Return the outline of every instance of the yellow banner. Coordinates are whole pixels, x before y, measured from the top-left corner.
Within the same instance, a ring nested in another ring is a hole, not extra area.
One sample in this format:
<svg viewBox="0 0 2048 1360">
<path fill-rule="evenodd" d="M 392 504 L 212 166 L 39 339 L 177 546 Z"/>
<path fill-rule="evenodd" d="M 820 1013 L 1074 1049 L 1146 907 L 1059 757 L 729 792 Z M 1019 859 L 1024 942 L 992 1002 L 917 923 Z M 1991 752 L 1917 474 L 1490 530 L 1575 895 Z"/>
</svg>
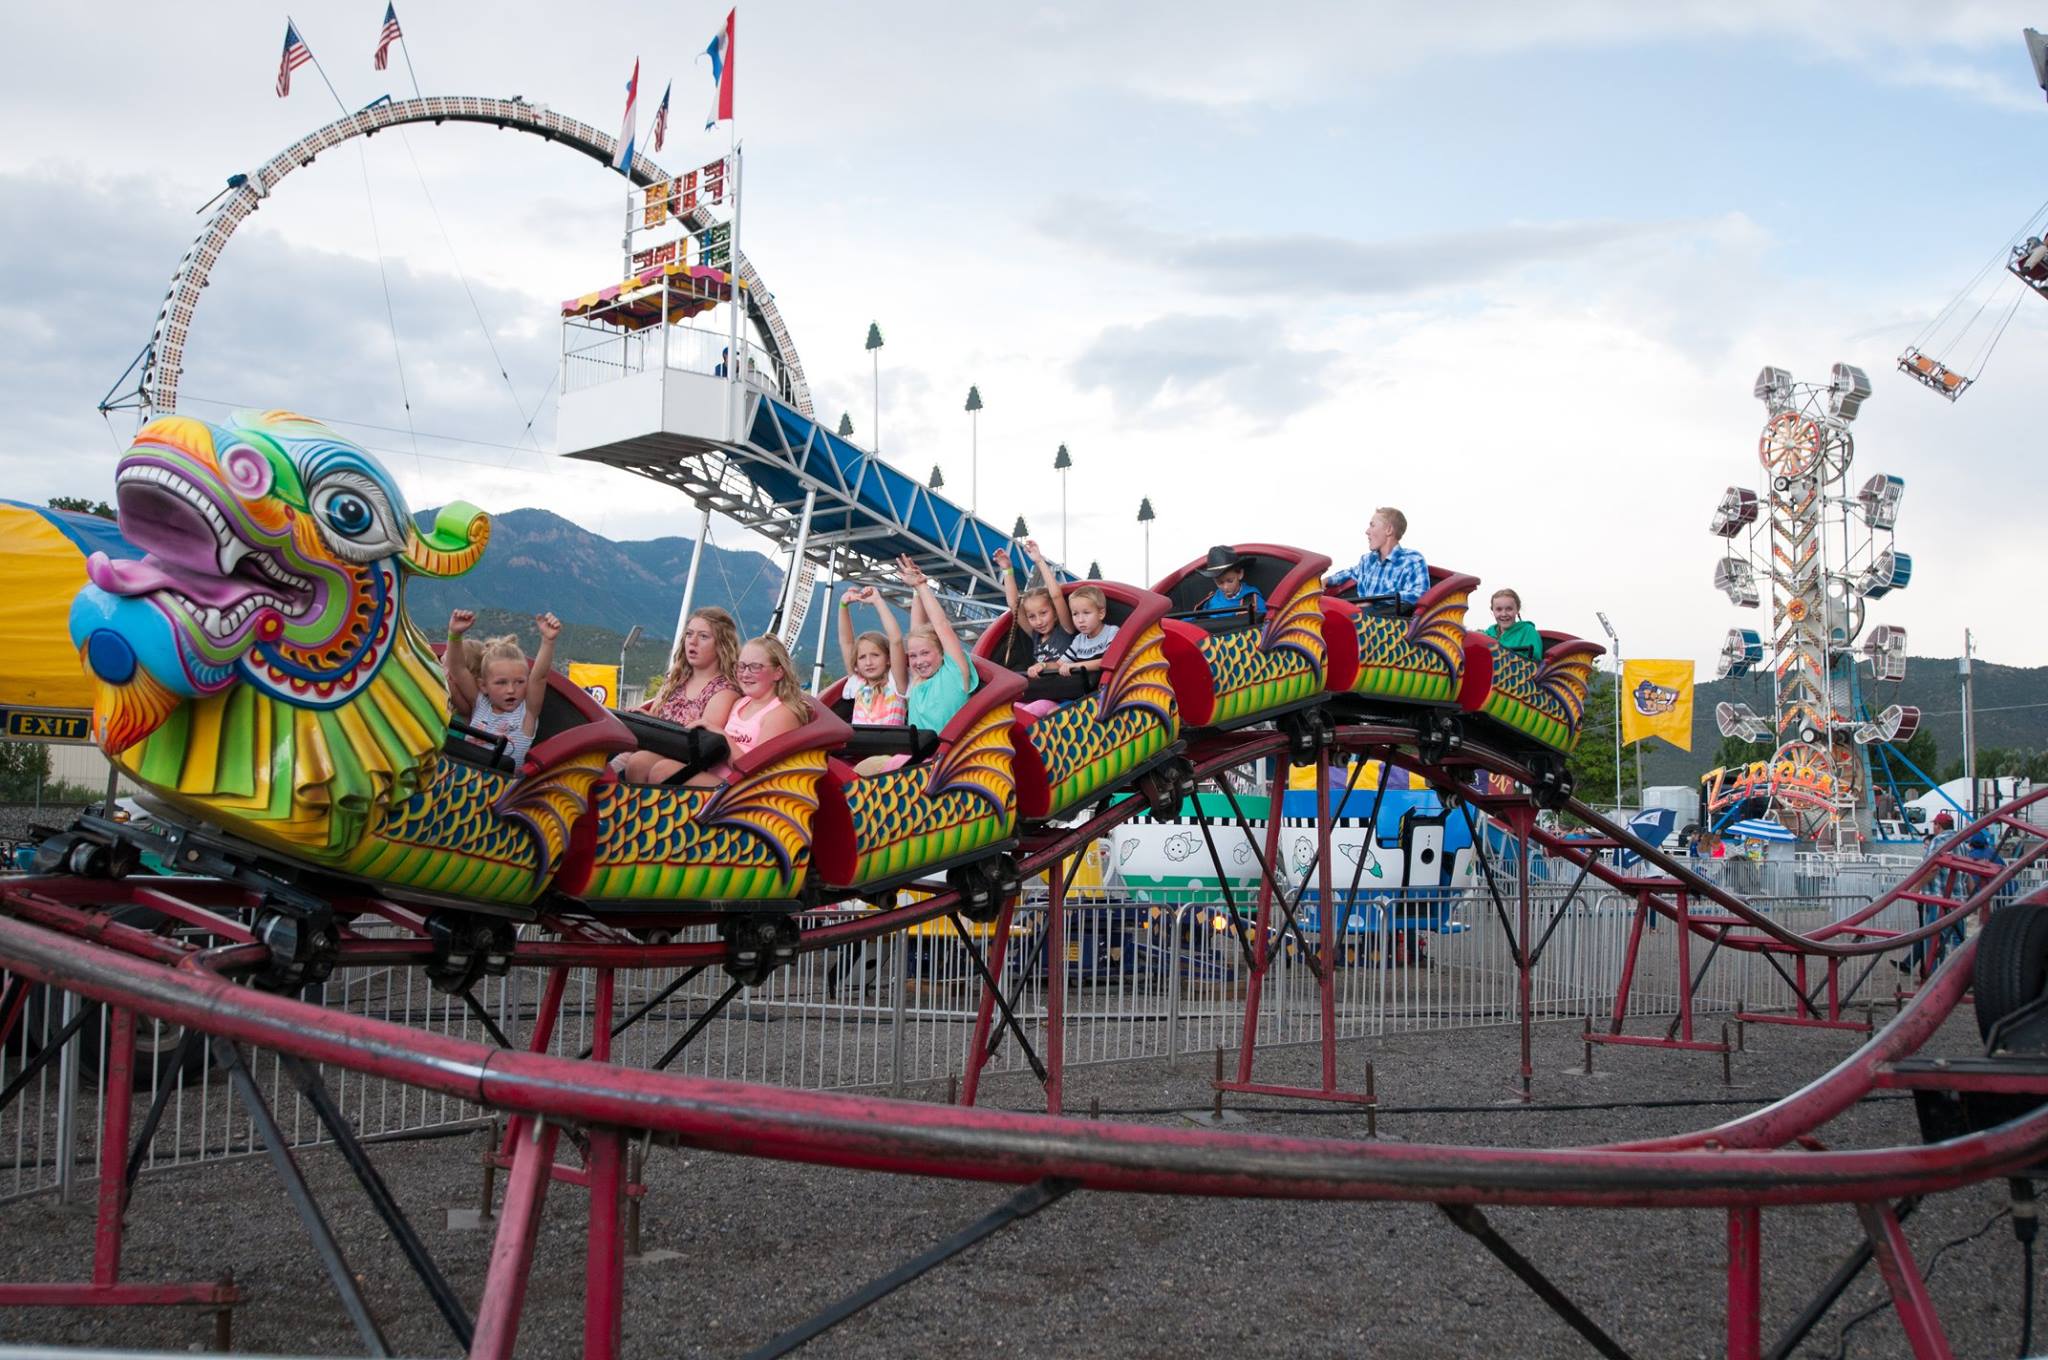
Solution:
<svg viewBox="0 0 2048 1360">
<path fill-rule="evenodd" d="M 568 666 L 568 678 L 572 684 L 582 689 L 601 705 L 608 707 L 616 706 L 618 702 L 619 666 L 615 664 L 571 662 Z"/>
<path fill-rule="evenodd" d="M 1658 736 L 1683 750 L 1690 751 L 1694 700 L 1694 663 L 1689 660 L 1626 660 L 1624 666 L 1621 701 L 1623 743 L 1629 744 L 1649 736 Z"/>
</svg>

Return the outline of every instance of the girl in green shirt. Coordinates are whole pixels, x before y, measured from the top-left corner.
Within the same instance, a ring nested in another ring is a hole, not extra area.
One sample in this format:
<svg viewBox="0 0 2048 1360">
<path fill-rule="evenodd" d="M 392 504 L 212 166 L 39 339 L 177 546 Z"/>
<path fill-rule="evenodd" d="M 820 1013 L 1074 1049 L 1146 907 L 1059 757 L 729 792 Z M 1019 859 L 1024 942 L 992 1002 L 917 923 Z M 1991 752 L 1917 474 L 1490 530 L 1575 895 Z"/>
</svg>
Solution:
<svg viewBox="0 0 2048 1360">
<path fill-rule="evenodd" d="M 1518 653 L 1531 661 L 1540 663 L 1543 651 L 1543 640 L 1534 625 L 1521 618 L 1522 603 L 1519 594 L 1511 588 L 1503 588 L 1494 592 L 1489 603 L 1495 622 L 1483 632 L 1493 639 L 1500 650 Z"/>
</svg>

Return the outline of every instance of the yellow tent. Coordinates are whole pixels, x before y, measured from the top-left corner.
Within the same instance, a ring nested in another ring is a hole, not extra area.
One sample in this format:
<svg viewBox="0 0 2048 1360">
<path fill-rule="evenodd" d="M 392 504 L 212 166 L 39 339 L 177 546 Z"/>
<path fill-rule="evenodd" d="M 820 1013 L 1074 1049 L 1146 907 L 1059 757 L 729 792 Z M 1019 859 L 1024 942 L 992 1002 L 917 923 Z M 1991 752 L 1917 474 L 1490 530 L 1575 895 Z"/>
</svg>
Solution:
<svg viewBox="0 0 2048 1360">
<path fill-rule="evenodd" d="M 124 540 L 113 521 L 0 499 L 0 599 L 0 713 L 7 739 L 86 741 L 93 692 L 69 637 L 68 622 L 72 600 L 87 582 L 86 559 L 97 550 L 115 558 L 137 558 L 143 555 Z"/>
</svg>

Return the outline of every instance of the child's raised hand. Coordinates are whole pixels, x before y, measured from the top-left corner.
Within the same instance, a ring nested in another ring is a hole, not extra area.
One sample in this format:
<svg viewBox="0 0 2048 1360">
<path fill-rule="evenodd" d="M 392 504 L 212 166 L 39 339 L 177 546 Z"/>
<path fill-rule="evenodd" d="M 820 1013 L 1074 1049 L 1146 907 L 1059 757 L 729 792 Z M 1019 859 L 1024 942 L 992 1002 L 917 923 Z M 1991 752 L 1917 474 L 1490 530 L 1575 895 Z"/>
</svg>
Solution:
<svg viewBox="0 0 2048 1360">
<path fill-rule="evenodd" d="M 992 560 L 997 568 L 1004 572 L 1009 572 L 1012 568 L 1012 561 L 1006 549 L 997 548 L 993 553 Z"/>
<path fill-rule="evenodd" d="M 1042 564 L 1044 560 L 1042 552 L 1035 539 L 1027 539 L 1024 544 L 1025 551 L 1033 562 Z"/>
<path fill-rule="evenodd" d="M 559 637 L 563 625 L 557 616 L 549 611 L 536 616 L 536 625 L 544 641 L 553 642 Z"/>
<path fill-rule="evenodd" d="M 448 627 L 449 638 L 460 638 L 473 626 L 476 616 L 474 611 L 463 609 L 451 610 Z"/>
<path fill-rule="evenodd" d="M 928 577 L 907 554 L 899 557 L 899 568 L 903 581 L 913 589 L 918 589 L 928 584 Z"/>
</svg>

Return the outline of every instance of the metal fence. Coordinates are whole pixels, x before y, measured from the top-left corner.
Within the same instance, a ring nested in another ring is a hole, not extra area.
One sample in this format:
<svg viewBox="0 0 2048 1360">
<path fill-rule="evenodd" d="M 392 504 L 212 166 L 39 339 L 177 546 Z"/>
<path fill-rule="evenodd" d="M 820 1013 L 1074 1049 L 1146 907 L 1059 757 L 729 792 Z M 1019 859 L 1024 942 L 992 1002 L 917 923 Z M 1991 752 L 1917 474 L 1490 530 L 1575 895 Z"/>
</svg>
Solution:
<svg viewBox="0 0 2048 1360">
<path fill-rule="evenodd" d="M 64 1200 L 96 1175 L 109 1034 L 106 1008 L 39 985 L 28 992 L 22 1019 L 0 1057 L 0 1075 L 11 1079 L 60 1033 L 81 1004 L 88 1010 L 85 1026 L 0 1115 L 0 1203 L 53 1190 Z M 137 1130 L 146 1111 L 162 1099 L 162 1118 L 143 1152 L 142 1173 L 257 1155 L 263 1151 L 247 1111 L 197 1040 L 182 1051 L 183 1029 L 147 1019 L 138 1021 L 133 1090 Z M 488 1042 L 487 1032 L 460 1000 L 436 992 L 417 969 L 364 968 L 342 970 L 302 995 L 309 1002 L 442 1034 Z M 482 1110 L 448 1097 L 337 1068 L 323 1072 L 331 1094 L 364 1139 L 403 1136 L 485 1122 Z M 272 1053 L 246 1054 L 252 1073 L 292 1147 L 327 1142 L 325 1132 Z M 476 994 L 501 1025 L 510 1015 L 508 983 L 486 979 Z"/>
<path fill-rule="evenodd" d="M 806 955 L 705 1019 L 731 984 L 720 971 L 707 970 L 676 989 L 615 1041 L 613 1061 L 708 1076 L 802 1087 L 932 1095 L 964 1072 L 980 994 L 979 972 L 950 920 Z M 1070 1066 L 1203 1054 L 1240 1044 L 1249 975 L 1245 943 L 1220 901 L 1073 901 L 1066 910 L 1064 1052 Z M 1336 973 L 1338 1036 L 1350 1038 L 1507 1025 L 1517 1019 L 1518 979 L 1506 924 L 1485 891 L 1440 890 L 1385 894 L 1347 912 Z M 81 1037 L 0 1115 L 0 1201 L 53 1191 L 66 1196 L 95 1173 L 105 1061 L 105 1012 L 96 1007 Z M 1636 914 L 1628 898 L 1545 886 L 1532 891 L 1531 925 L 1543 948 L 1532 981 L 1533 1015 L 1541 1022 L 1609 1014 Z M 136 1120 L 162 1094 L 164 1115 L 145 1152 L 144 1173 L 249 1156 L 261 1151 L 248 1113 L 197 1049 L 177 1063 L 178 1033 L 145 1021 L 137 1039 Z M 417 968 L 340 969 L 307 1000 L 435 1033 L 489 1042 L 489 1031 L 461 1001 L 435 991 Z M 325 1072 L 331 1091 L 364 1138 L 403 1136 L 480 1124 L 487 1112 L 459 1101 L 337 1069 Z M 1316 980 L 1292 931 L 1269 931 L 1273 962 L 1261 990 L 1260 1044 L 1310 1044 L 1322 1036 Z M 1711 948 L 1694 937 L 1695 1015 L 1791 1006 L 1790 990 L 1756 954 Z M 1041 899 L 1022 904 L 1013 920 L 999 977 L 1032 1048 L 1046 1051 L 1048 910 Z M 1646 931 L 1633 982 L 1629 1014 L 1644 1019 L 1675 1014 L 1681 989 L 1674 929 L 1666 922 Z M 515 1044 L 531 1035 L 546 976 L 521 970 L 477 986 L 477 1003 Z M 294 1147 L 324 1142 L 324 1130 L 270 1054 L 256 1053 L 252 1069 Z M 37 988 L 0 1065 L 9 1077 L 64 1024 L 76 997 Z M 583 969 L 569 979 L 550 1051 L 576 1056 L 591 1047 L 597 1018 L 595 974 Z M 1810 931 L 1867 904 L 1862 896 L 1761 899 L 1755 904 L 1793 931 Z M 653 970 L 619 975 L 614 1017 L 624 1018 L 678 980 L 676 972 Z M 1014 1037 L 998 1029 L 988 1072 L 1027 1071 L 1030 1061 Z M 1896 977 L 1883 962 L 1859 999 L 1891 1000 Z M 968 927 L 980 950 L 993 944 L 993 927 Z M 850 917 L 837 911 L 805 918 L 813 926 Z M 1908 908 L 1881 924 L 1911 926 Z M 688 1046 L 669 1051 L 697 1024 Z"/>
</svg>

